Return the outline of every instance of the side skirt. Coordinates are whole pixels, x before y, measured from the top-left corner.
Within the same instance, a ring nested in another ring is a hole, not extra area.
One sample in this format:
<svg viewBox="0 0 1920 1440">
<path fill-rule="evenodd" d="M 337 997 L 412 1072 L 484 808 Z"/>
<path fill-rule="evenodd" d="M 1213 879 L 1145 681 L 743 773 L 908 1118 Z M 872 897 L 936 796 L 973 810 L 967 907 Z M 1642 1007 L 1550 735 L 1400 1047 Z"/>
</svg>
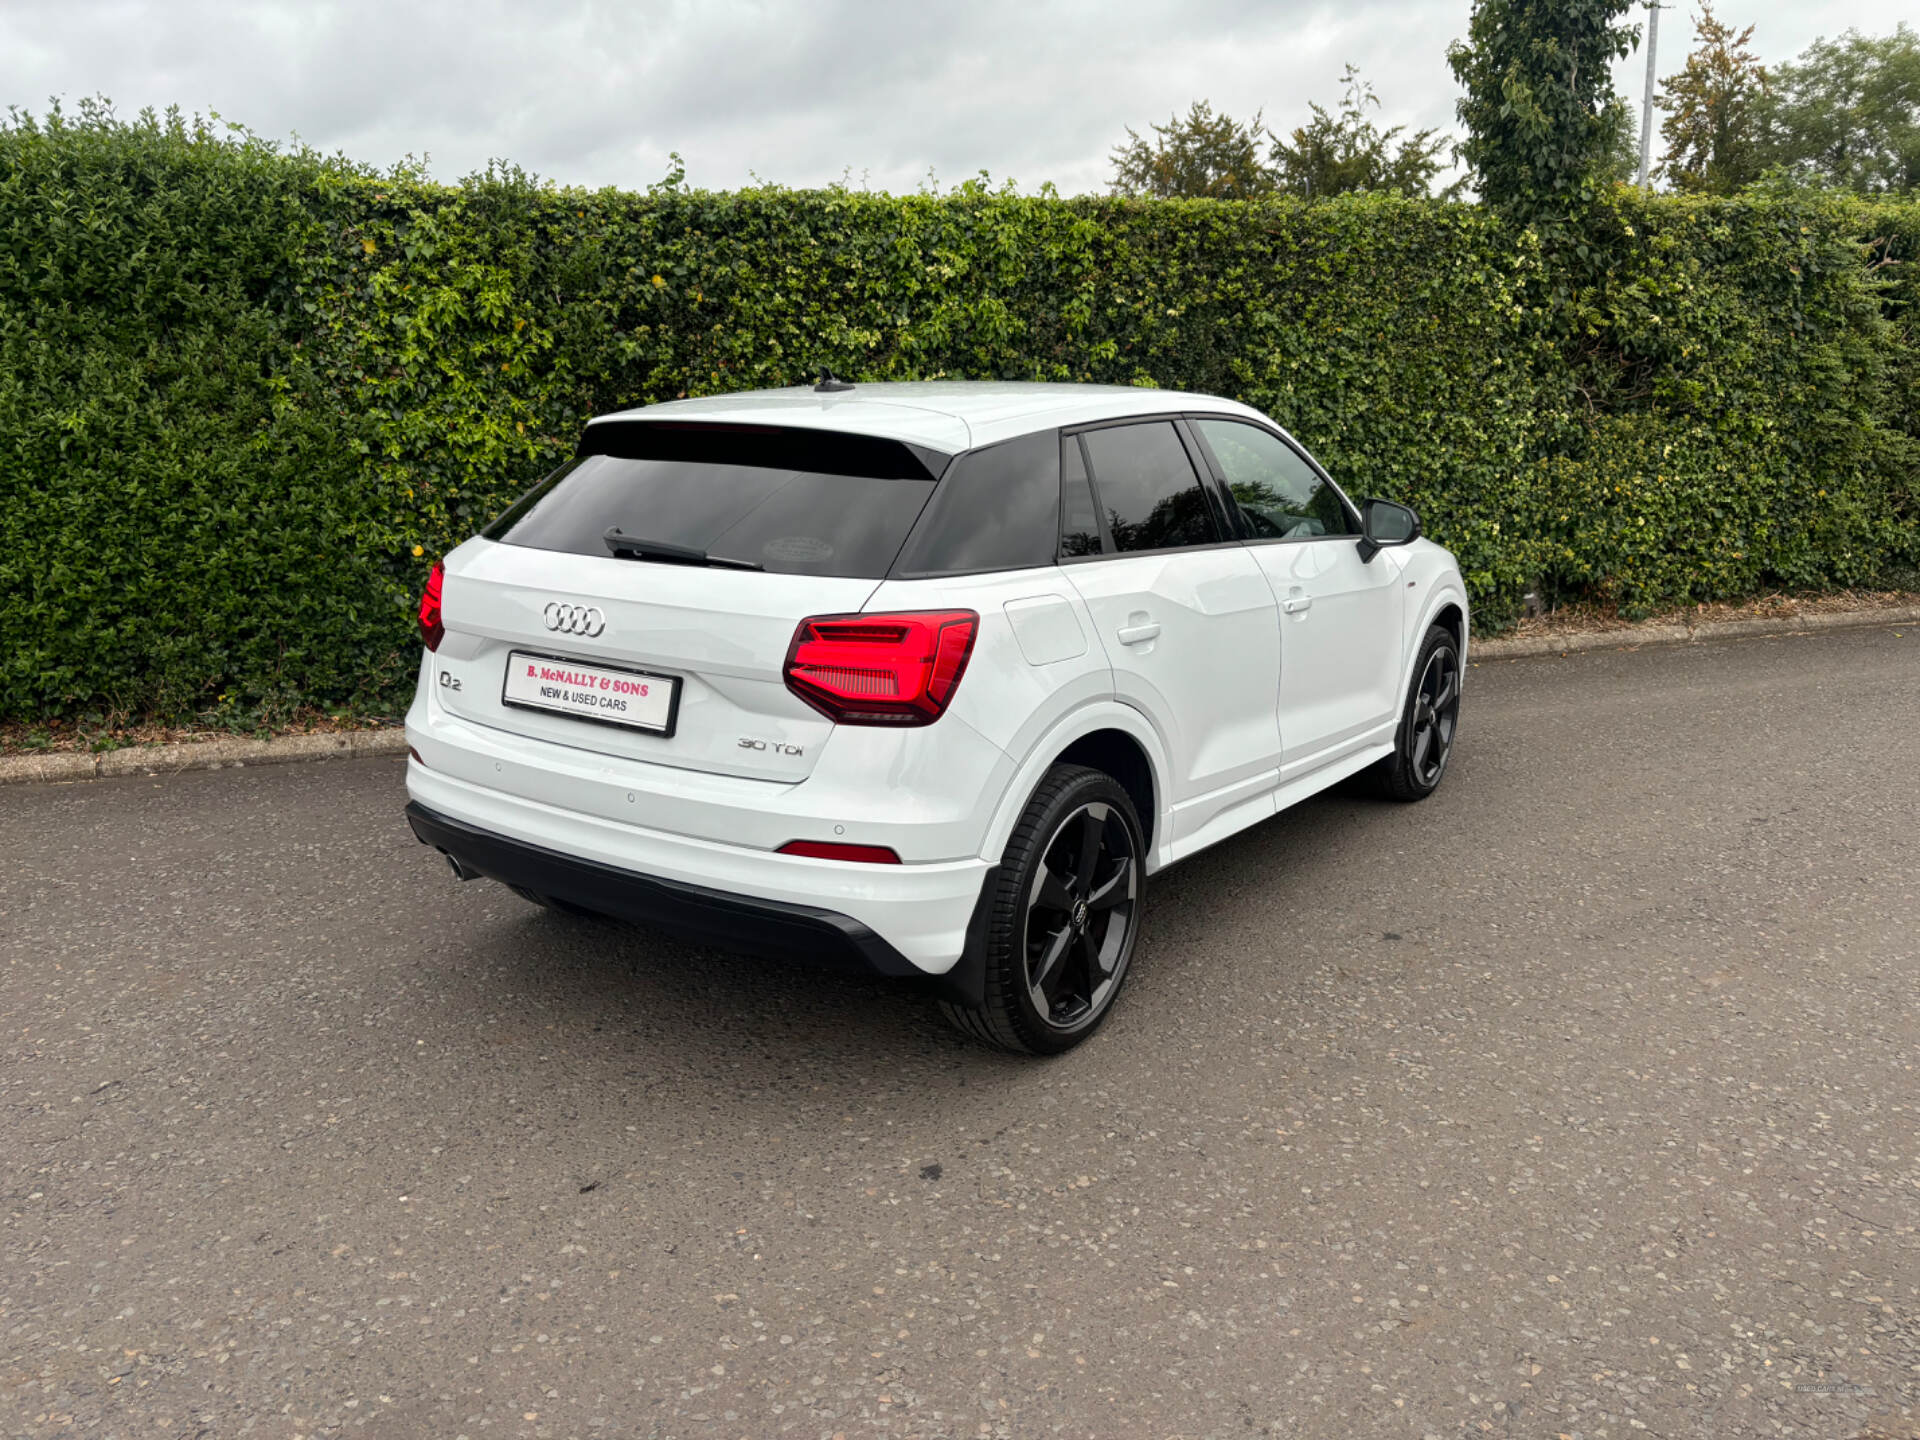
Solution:
<svg viewBox="0 0 1920 1440">
<path fill-rule="evenodd" d="M 1253 802 L 1237 806 L 1221 815 L 1200 831 L 1170 844 L 1156 872 L 1314 795 L 1361 771 L 1393 753 L 1393 743 L 1380 742 L 1349 754 L 1316 770 L 1287 782 Z"/>
</svg>

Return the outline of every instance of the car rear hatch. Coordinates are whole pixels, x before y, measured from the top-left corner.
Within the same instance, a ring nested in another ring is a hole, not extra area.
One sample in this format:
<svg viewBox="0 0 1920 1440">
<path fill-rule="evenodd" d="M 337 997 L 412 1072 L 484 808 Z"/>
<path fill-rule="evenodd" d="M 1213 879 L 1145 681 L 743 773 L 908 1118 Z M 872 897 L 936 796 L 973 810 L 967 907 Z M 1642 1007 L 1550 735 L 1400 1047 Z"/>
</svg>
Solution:
<svg viewBox="0 0 1920 1440">
<path fill-rule="evenodd" d="M 899 442 L 827 432 L 710 424 L 623 422 L 592 426 L 579 456 L 529 492 L 479 538 L 449 555 L 443 594 L 445 636 L 435 654 L 438 699 L 453 714 L 487 726 L 588 751 L 691 770 L 788 781 L 805 779 L 834 725 L 785 686 L 785 663 L 801 619 L 858 612 L 884 576 L 931 492 L 947 457 Z"/>
</svg>

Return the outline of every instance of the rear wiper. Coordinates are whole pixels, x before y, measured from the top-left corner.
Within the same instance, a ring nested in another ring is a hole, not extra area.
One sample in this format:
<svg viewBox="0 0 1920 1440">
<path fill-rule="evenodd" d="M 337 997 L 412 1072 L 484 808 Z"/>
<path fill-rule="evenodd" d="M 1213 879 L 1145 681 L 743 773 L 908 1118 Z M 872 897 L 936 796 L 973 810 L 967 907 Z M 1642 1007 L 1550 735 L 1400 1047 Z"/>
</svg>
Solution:
<svg viewBox="0 0 1920 1440">
<path fill-rule="evenodd" d="M 604 532 L 602 540 L 614 557 L 670 563 L 760 571 L 765 567 L 750 560 L 710 555 L 704 549 L 628 535 L 615 526 Z"/>
</svg>

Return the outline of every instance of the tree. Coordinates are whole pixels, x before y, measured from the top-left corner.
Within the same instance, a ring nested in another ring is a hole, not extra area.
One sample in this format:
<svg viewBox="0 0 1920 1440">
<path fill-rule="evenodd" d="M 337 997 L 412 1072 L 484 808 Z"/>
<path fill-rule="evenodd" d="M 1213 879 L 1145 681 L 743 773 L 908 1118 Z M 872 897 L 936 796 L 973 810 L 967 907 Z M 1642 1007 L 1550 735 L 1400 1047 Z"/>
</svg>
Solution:
<svg viewBox="0 0 1920 1440">
<path fill-rule="evenodd" d="M 1639 131 L 1632 107 L 1623 101 L 1610 106 L 1611 126 L 1611 139 L 1607 141 L 1595 172 L 1595 182 L 1603 188 L 1620 184 L 1633 185 L 1637 179 L 1639 162 Z"/>
<path fill-rule="evenodd" d="M 1468 133 L 1460 147 L 1485 201 L 1527 224 L 1562 216 L 1591 200 L 1610 180 L 1610 166 L 1627 119 L 1626 104 L 1613 92 L 1609 66 L 1637 45 L 1638 28 L 1618 22 L 1632 0 L 1475 0 L 1467 42 L 1455 42 L 1448 50 L 1449 65 L 1466 92 L 1456 109 Z"/>
<path fill-rule="evenodd" d="M 1748 49 L 1754 27 L 1738 31 L 1718 20 L 1709 4 L 1703 3 L 1696 21 L 1698 42 L 1679 73 L 1662 79 L 1659 107 L 1668 113 L 1660 128 L 1668 153 L 1660 172 L 1681 192 L 1729 195 L 1756 180 L 1768 164 L 1767 121 L 1769 72 Z"/>
<path fill-rule="evenodd" d="M 1150 142 L 1128 126 L 1129 142 L 1114 149 L 1112 189 L 1115 194 L 1161 198 L 1200 197 L 1246 199 L 1272 192 L 1274 181 L 1260 160 L 1260 141 L 1266 134 L 1260 114 L 1244 125 L 1223 114 L 1215 117 L 1208 102 L 1196 100 L 1184 121 L 1175 115 L 1164 125 L 1150 126 L 1156 138 Z"/>
<path fill-rule="evenodd" d="M 1770 117 L 1770 140 L 1778 159 L 1796 172 L 1832 185 L 1865 192 L 1911 191 L 1920 186 L 1920 36 L 1902 22 L 1890 36 L 1869 38 L 1852 29 L 1835 40 L 1819 39 L 1795 62 L 1779 67 Z"/>
<path fill-rule="evenodd" d="M 1432 129 L 1424 129 L 1403 140 L 1404 125 L 1382 131 L 1367 114 L 1367 108 L 1381 105 L 1371 85 L 1362 80 L 1356 67 L 1348 63 L 1343 76 L 1344 96 L 1337 116 L 1315 102 L 1308 103 L 1313 119 L 1292 131 L 1288 141 L 1274 139 L 1271 152 L 1275 183 L 1280 191 L 1316 199 L 1354 191 L 1395 190 L 1412 195 L 1428 195 L 1451 143 Z M 1458 181 L 1441 192 L 1441 198 L 1455 198 L 1465 181 Z"/>
</svg>

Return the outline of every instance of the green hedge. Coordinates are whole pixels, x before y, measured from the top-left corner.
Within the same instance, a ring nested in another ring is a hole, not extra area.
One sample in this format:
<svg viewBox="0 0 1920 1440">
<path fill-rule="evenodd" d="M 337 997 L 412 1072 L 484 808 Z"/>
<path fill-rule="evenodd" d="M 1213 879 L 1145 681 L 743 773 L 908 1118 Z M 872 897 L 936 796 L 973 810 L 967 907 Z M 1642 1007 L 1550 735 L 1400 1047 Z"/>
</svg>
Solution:
<svg viewBox="0 0 1920 1440">
<path fill-rule="evenodd" d="M 1873 208 L 1840 198 L 1803 195 L 1726 201 L 1648 199 L 1624 191 L 1592 219 L 1587 263 L 1564 266 L 1576 283 L 1564 311 L 1574 317 L 1557 340 L 1564 430 L 1544 437 L 1536 532 L 1547 544 L 1543 575 L 1559 593 L 1616 600 L 1632 611 L 1664 604 L 1742 596 L 1765 586 L 1817 587 L 1901 581 L 1920 552 L 1908 321 L 1910 283 L 1886 284 L 1888 249 L 1912 257 L 1920 206 Z M 1877 246 L 1863 246 L 1862 237 L 1901 220 L 1907 230 Z"/>
<path fill-rule="evenodd" d="M 1484 622 L 1510 617 L 1528 587 L 1635 608 L 1746 593 L 1763 584 L 1846 585 L 1902 573 L 1919 559 L 1910 302 L 1920 287 L 1898 264 L 1920 237 L 1920 206 L 1866 208 L 1799 194 L 1736 202 L 1616 200 L 1580 255 L 1552 258 L 1478 208 L 1371 196 L 1309 206 L 1019 197 L 973 185 L 946 196 L 784 191 L 593 193 L 552 188 L 502 169 L 449 188 L 152 116 L 128 125 L 93 112 L 0 126 L 0 719 L 98 710 L 174 715 L 224 707 L 274 714 L 302 705 L 398 706 L 413 672 L 410 604 L 428 564 L 569 451 L 586 417 L 628 404 L 801 380 L 822 363 L 859 379 L 987 377 L 1154 384 L 1238 396 L 1287 424 L 1354 490 L 1406 498 L 1461 559 Z"/>
</svg>

